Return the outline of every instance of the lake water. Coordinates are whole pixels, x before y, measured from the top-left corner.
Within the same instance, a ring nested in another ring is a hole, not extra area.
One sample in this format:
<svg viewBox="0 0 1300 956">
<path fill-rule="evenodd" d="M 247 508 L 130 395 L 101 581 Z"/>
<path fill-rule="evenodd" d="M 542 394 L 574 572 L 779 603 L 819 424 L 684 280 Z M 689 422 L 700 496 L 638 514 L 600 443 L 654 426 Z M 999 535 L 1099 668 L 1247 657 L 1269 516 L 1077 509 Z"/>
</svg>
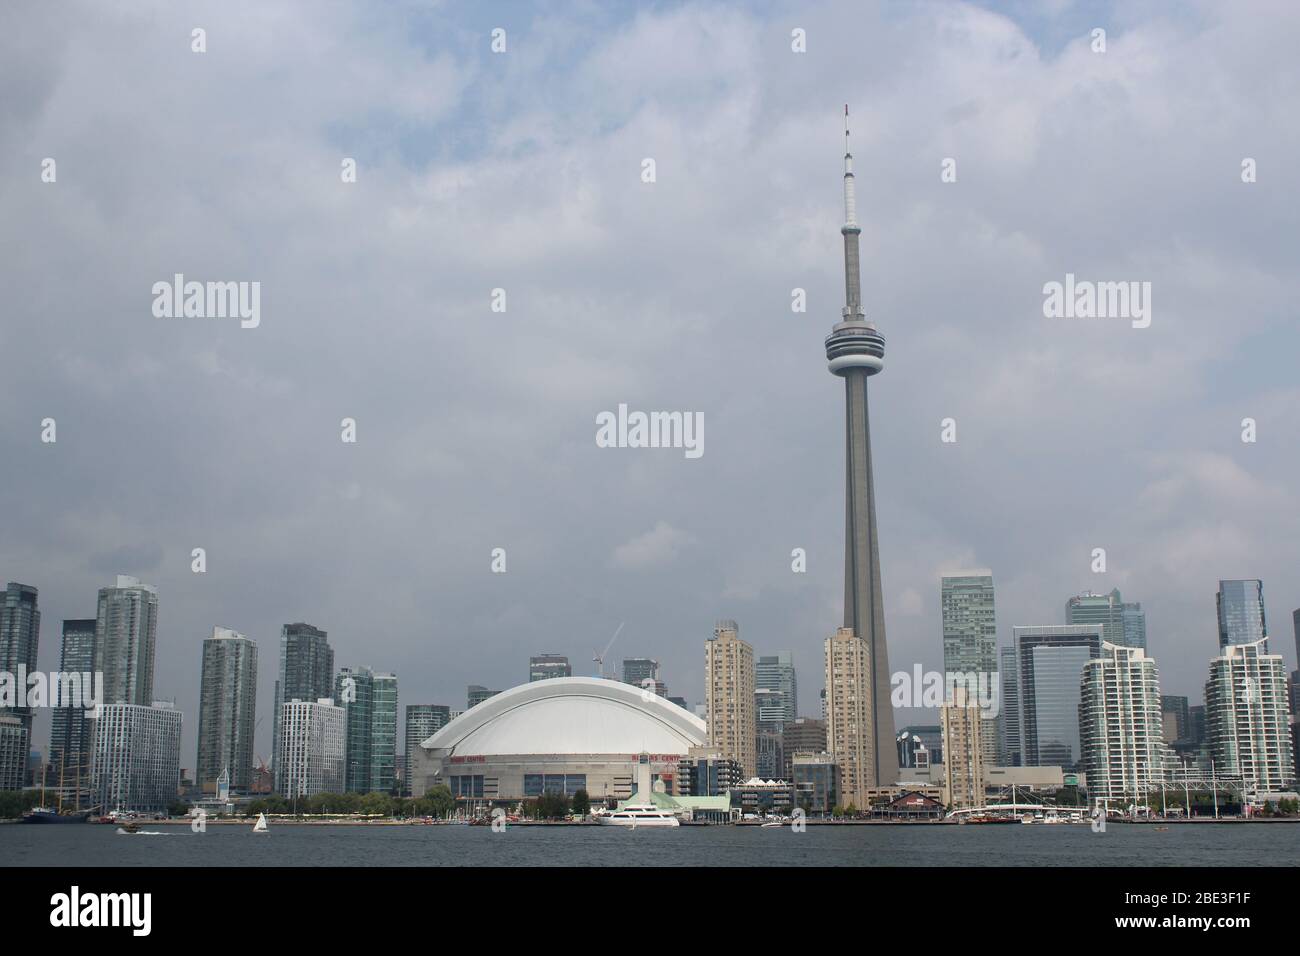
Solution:
<svg viewBox="0 0 1300 956">
<path fill-rule="evenodd" d="M 798 834 L 788 829 L 726 826 L 669 828 L 559 827 L 515 826 L 498 833 L 485 826 L 320 826 L 273 823 L 270 833 L 260 836 L 244 826 L 214 825 L 199 834 L 184 826 L 143 823 L 143 834 L 121 835 L 113 825 L 0 825 L 0 866 L 462 866 L 612 865 L 691 866 L 1162 866 L 1195 867 L 1295 865 L 1300 861 L 1300 824 L 1175 824 L 1160 832 L 1150 826 L 1111 823 L 1102 834 L 1084 826 L 810 826 Z"/>
</svg>

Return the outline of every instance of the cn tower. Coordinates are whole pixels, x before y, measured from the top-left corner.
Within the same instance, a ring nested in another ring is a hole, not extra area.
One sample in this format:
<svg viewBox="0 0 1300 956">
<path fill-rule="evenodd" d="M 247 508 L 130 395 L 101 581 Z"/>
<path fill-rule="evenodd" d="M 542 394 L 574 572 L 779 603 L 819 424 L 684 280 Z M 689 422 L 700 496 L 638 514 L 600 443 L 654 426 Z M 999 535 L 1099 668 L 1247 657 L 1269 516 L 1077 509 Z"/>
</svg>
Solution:
<svg viewBox="0 0 1300 956">
<path fill-rule="evenodd" d="M 885 632 L 868 413 L 868 378 L 883 369 L 884 339 L 866 317 L 861 301 L 859 247 L 860 228 L 856 216 L 855 187 L 846 105 L 845 110 L 845 168 L 843 180 L 845 219 L 843 227 L 846 302 L 841 319 L 824 342 L 830 371 L 845 380 L 846 412 L 846 500 L 844 625 L 869 646 L 870 686 L 865 688 L 871 725 L 860 729 L 872 746 L 864 775 L 867 786 L 884 787 L 897 783 L 898 765 L 890 691 L 890 676 Z"/>
</svg>

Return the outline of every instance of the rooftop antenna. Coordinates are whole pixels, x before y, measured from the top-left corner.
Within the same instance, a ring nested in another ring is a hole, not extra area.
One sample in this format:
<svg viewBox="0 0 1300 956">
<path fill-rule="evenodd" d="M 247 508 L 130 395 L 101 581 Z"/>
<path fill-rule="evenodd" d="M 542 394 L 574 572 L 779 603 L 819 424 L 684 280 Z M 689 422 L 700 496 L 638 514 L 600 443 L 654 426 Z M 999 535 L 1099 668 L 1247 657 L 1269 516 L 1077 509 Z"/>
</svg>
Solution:
<svg viewBox="0 0 1300 956">
<path fill-rule="evenodd" d="M 606 655 L 619 635 L 624 626 L 625 622 L 621 622 L 618 626 L 606 647 L 603 651 L 593 657 L 593 661 L 596 665 L 596 676 L 604 679 L 604 660 Z"/>
</svg>

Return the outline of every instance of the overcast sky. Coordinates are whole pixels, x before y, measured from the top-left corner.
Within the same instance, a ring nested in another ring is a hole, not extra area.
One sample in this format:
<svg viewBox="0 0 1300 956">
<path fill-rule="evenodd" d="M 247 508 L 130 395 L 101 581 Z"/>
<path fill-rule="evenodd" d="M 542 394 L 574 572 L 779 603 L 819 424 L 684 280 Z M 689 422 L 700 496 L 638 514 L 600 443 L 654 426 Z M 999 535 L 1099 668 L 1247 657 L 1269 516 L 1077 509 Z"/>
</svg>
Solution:
<svg viewBox="0 0 1300 956">
<path fill-rule="evenodd" d="M 42 670 L 57 668 L 61 619 L 94 616 L 96 591 L 122 572 L 137 575 L 160 591 L 155 690 L 185 711 L 183 766 L 193 768 L 202 639 L 221 624 L 259 643 L 258 753 L 268 754 L 280 625 L 301 619 L 328 630 L 338 664 L 396 672 L 402 701 L 464 705 L 467 683 L 504 688 L 526 680 L 530 653 L 565 652 L 581 675 L 623 621 L 609 658 L 656 656 L 671 693 L 701 700 L 704 644 L 717 618 L 734 618 L 757 652 L 794 651 L 803 714 L 818 714 L 823 640 L 842 620 L 844 385 L 827 372 L 822 342 L 842 307 L 842 104 L 852 109 L 866 310 L 888 341 L 885 371 L 871 380 L 872 435 L 891 670 L 941 667 L 939 575 L 970 566 L 993 569 L 1001 643 L 1014 625 L 1062 623 L 1069 595 L 1115 587 L 1144 606 L 1163 691 L 1199 698 L 1216 641 L 1217 579 L 1262 577 L 1274 647 L 1295 667 L 1290 611 L 1300 605 L 1300 403 L 1297 258 L 1300 8 L 1293 4 L 775 4 L 665 3 L 636 8 L 409 3 L 155 3 L 14 3 L 0 7 L 0 511 L 0 577 L 40 588 Z M 704 453 L 596 447 L 596 415 L 619 407 L 704 413 Z M 261 283 L 261 322 L 154 316 L 152 285 L 173 277 Z M 1151 282 L 1151 320 L 1045 318 L 1043 285 L 1069 274 L 1089 280 Z M 340 441 L 342 418 L 356 418 L 357 443 Z M 507 573 L 491 573 L 491 549 L 506 549 Z M 957 443 L 940 442 L 940 421 L 956 419 Z M 190 572 L 194 547 L 207 549 L 207 573 Z M 807 549 L 807 573 L 791 572 L 794 547 Z M 41 443 L 43 418 L 57 420 L 57 442 Z M 1107 549 L 1107 573 L 1090 571 L 1095 547 Z M 793 288 L 807 290 L 807 312 L 791 311 Z M 1244 417 L 1257 420 L 1257 442 L 1241 441 Z M 343 159 L 357 160 L 357 182 L 342 183 Z M 957 182 L 941 182 L 943 159 L 956 159 Z M 193 28 L 206 30 L 206 53 L 191 52 Z M 492 29 L 505 29 L 506 53 L 492 53 Z M 1242 182 L 1244 158 L 1256 160 L 1257 183 Z"/>
</svg>

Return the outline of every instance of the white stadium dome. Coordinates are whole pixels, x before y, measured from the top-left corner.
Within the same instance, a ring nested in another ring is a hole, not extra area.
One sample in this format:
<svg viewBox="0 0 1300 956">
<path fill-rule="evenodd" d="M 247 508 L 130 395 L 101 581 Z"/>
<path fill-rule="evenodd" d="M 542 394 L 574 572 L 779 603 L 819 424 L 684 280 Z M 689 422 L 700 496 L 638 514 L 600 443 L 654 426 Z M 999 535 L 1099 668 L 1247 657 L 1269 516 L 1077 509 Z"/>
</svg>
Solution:
<svg viewBox="0 0 1300 956">
<path fill-rule="evenodd" d="M 410 773 L 412 793 L 418 797 L 434 785 L 447 785 L 458 799 L 507 800 L 537 796 L 542 789 L 585 790 L 593 795 L 626 796 L 639 756 L 644 754 L 658 775 L 671 780 L 680 759 L 707 742 L 707 725 L 702 719 L 666 699 L 624 682 L 592 677 L 567 677 L 542 680 L 516 686 L 485 700 L 456 718 L 414 748 Z"/>
<path fill-rule="evenodd" d="M 626 683 L 594 677 L 569 677 L 548 679 L 520 685 L 489 698 L 450 722 L 422 744 L 425 749 L 446 750 L 457 755 L 586 754 L 686 753 L 690 747 L 703 745 L 707 737 L 706 722 L 668 700 Z"/>
</svg>

